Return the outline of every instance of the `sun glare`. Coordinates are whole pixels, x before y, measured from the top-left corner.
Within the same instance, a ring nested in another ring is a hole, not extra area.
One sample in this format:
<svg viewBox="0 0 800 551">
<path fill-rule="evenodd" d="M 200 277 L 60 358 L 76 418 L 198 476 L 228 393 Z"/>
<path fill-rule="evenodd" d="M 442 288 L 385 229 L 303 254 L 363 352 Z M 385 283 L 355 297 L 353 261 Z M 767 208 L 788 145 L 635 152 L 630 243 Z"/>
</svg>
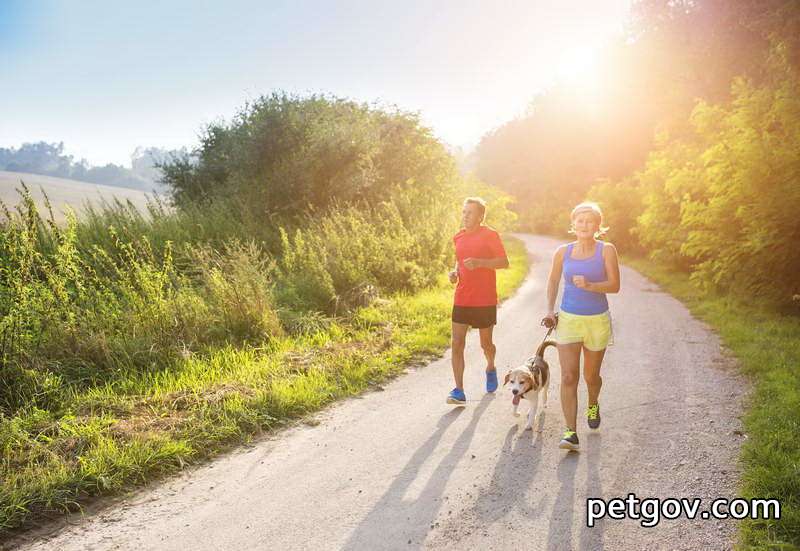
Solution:
<svg viewBox="0 0 800 551">
<path fill-rule="evenodd" d="M 602 111 L 604 102 L 604 90 L 608 83 L 601 69 L 603 52 L 602 48 L 583 46 L 565 50 L 558 59 L 555 74 L 556 81 L 567 87 L 575 109 L 587 110 L 588 112 L 598 114 Z"/>
<path fill-rule="evenodd" d="M 565 51 L 558 61 L 557 74 L 559 78 L 569 80 L 575 80 L 584 78 L 592 75 L 597 64 L 598 56 L 596 49 L 584 47 L 582 48 L 575 48 Z"/>
</svg>

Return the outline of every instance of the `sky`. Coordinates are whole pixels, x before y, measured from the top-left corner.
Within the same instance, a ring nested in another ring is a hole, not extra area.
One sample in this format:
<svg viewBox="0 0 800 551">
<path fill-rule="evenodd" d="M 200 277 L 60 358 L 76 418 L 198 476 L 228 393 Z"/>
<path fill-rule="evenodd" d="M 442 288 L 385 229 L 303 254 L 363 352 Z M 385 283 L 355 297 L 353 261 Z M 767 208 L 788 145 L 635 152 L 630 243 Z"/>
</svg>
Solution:
<svg viewBox="0 0 800 551">
<path fill-rule="evenodd" d="M 580 78 L 608 41 L 624 32 L 630 0 L 548 1 L 405 0 L 401 1 L 219 1 L 183 0 L 93 1 L 0 0 L 0 147 L 18 147 L 24 142 L 64 142 L 66 152 L 98 166 L 109 162 L 130 166 L 130 155 L 137 146 L 194 147 L 205 124 L 229 120 L 246 101 L 277 90 L 300 94 L 324 93 L 413 112 L 444 142 L 468 150 L 488 131 L 525 112 L 535 95 L 558 78 Z"/>
</svg>

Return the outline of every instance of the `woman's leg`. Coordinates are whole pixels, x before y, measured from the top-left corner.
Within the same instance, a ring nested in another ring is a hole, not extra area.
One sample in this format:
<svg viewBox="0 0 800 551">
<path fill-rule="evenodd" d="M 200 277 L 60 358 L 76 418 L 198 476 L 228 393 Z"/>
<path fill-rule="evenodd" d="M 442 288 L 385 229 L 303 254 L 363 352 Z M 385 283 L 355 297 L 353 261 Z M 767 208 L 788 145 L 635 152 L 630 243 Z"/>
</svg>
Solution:
<svg viewBox="0 0 800 551">
<path fill-rule="evenodd" d="M 584 359 L 584 379 L 587 385 L 588 393 L 588 406 L 597 404 L 599 395 L 602 385 L 602 378 L 599 374 L 606 349 L 595 351 L 589 350 L 583 347 Z"/>
<path fill-rule="evenodd" d="M 576 431 L 577 403 L 577 387 L 579 378 L 581 343 L 557 345 L 561 372 L 561 382 L 560 393 L 562 409 L 566 425 L 569 430 Z"/>
</svg>

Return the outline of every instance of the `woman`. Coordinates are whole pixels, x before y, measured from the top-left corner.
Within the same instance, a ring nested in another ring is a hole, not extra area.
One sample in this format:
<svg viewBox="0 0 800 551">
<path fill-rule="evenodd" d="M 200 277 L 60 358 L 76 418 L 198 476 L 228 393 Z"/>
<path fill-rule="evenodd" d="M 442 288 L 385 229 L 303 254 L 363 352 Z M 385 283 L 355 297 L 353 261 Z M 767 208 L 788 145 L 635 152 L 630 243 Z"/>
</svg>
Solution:
<svg viewBox="0 0 800 551">
<path fill-rule="evenodd" d="M 561 402 L 566 428 L 559 445 L 562 449 L 579 450 L 579 440 L 576 433 L 577 399 L 581 351 L 584 356 L 584 377 L 588 391 L 587 423 L 590 428 L 597 429 L 601 420 L 598 400 L 602 382 L 600 370 L 605 351 L 612 339 L 611 321 L 606 294 L 619 292 L 620 280 L 617 252 L 613 245 L 597 240 L 609 229 L 603 227 L 602 213 L 597 203 L 585 202 L 575 207 L 571 214 L 571 233 L 575 234 L 577 241 L 559 247 L 554 256 L 547 288 L 548 311 L 545 320 L 556 321 L 554 308 L 562 272 L 564 277 L 564 289 L 556 327 L 556 339 L 561 369 Z"/>
</svg>

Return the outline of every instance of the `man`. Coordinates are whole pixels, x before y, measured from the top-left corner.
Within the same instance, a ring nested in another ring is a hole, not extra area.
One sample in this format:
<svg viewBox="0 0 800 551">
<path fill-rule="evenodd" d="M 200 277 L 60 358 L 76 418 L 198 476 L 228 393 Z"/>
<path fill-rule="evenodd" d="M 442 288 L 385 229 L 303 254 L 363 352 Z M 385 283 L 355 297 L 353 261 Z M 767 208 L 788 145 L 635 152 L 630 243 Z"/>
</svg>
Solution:
<svg viewBox="0 0 800 551">
<path fill-rule="evenodd" d="M 456 386 L 448 395 L 447 404 L 464 405 L 466 401 L 463 384 L 465 339 L 470 326 L 479 330 L 481 346 L 487 361 L 486 372 L 486 391 L 491 393 L 497 389 L 498 383 L 495 362 L 496 349 L 492 339 L 493 328 L 496 323 L 497 299 L 495 270 L 507 268 L 509 263 L 499 235 L 496 231 L 482 224 L 486 213 L 486 204 L 481 198 L 471 197 L 465 200 L 462 211 L 462 228 L 453 238 L 456 255 L 456 267 L 449 275 L 451 283 L 457 283 L 452 314 L 452 367 Z"/>
</svg>

